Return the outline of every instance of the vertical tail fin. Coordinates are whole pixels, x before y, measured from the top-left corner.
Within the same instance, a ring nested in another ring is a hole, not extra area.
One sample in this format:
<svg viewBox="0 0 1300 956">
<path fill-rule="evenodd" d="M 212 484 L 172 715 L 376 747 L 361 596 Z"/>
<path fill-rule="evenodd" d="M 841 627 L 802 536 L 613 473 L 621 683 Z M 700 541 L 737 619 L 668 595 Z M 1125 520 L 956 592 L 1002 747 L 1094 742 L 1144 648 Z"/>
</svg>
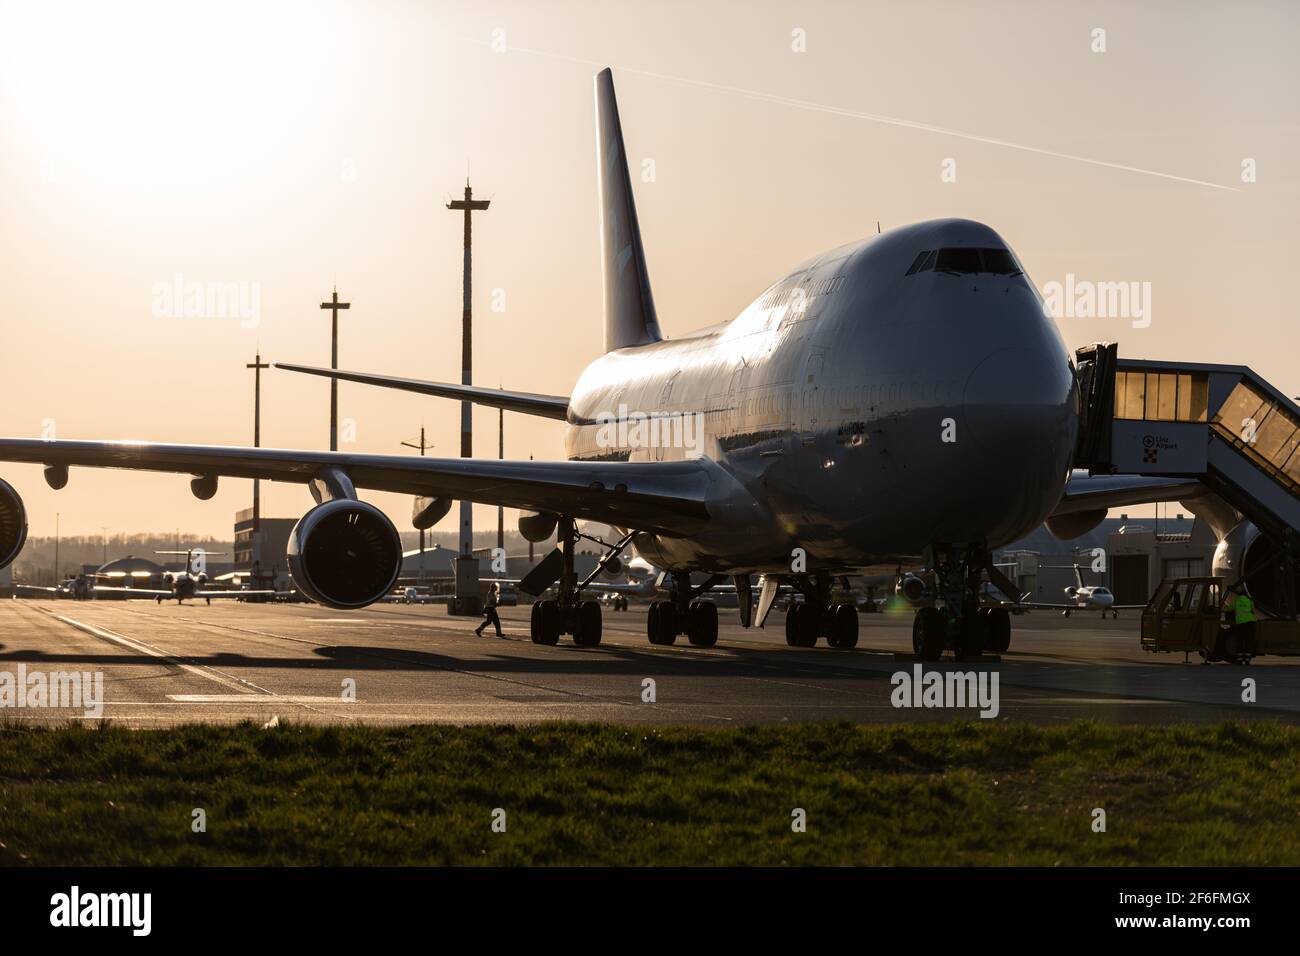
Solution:
<svg viewBox="0 0 1300 956">
<path fill-rule="evenodd" d="M 662 337 L 657 320 L 638 223 L 611 72 L 607 67 L 596 76 L 597 150 L 602 250 L 602 267 L 605 301 L 605 346 L 607 351 L 659 341 Z"/>
</svg>

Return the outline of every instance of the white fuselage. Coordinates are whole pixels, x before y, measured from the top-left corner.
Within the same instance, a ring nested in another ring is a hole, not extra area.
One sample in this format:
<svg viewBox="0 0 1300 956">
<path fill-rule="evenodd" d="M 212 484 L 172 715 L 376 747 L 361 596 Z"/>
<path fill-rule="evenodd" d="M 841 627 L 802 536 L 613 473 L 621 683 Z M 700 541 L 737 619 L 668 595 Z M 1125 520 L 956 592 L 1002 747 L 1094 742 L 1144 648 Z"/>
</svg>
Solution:
<svg viewBox="0 0 1300 956">
<path fill-rule="evenodd" d="M 813 259 L 773 285 L 732 321 L 676 339 L 611 351 L 587 366 L 571 396 L 566 443 L 567 458 L 586 460 L 671 460 L 703 455 L 717 463 L 734 483 L 721 488 L 708 524 L 693 536 L 638 535 L 636 549 L 657 565 L 679 569 L 788 570 L 793 548 L 804 548 L 811 569 L 851 569 L 912 556 L 934 542 L 1001 546 L 1039 525 L 1060 500 L 1070 468 L 1077 426 L 1077 395 L 1071 364 L 1058 332 L 1026 275 L 907 273 L 920 251 L 942 247 L 1006 247 L 989 227 L 963 220 L 942 220 L 901 228 Z"/>
</svg>

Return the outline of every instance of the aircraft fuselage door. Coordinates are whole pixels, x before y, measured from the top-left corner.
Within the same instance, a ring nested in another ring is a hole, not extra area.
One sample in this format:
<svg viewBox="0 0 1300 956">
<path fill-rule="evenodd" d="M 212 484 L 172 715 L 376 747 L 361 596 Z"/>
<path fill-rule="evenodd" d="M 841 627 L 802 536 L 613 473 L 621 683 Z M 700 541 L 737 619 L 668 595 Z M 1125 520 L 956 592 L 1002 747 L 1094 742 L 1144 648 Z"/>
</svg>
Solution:
<svg viewBox="0 0 1300 956">
<path fill-rule="evenodd" d="M 1115 375 L 1117 364 L 1117 343 L 1096 343 L 1076 351 L 1076 372 L 1080 409 L 1074 467 L 1088 470 L 1093 473 L 1110 473 L 1113 469 L 1111 449 L 1111 438 L 1114 408 Z"/>
</svg>

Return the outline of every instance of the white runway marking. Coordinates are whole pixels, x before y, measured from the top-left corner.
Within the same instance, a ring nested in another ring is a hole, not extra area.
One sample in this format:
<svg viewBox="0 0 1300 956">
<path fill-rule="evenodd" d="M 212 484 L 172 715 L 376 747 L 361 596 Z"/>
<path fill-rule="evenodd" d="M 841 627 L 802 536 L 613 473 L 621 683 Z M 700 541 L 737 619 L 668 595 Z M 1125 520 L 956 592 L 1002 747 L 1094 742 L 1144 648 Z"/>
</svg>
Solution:
<svg viewBox="0 0 1300 956">
<path fill-rule="evenodd" d="M 188 664 L 168 653 L 144 642 L 61 615 L 55 614 L 56 619 L 83 632 L 169 663 L 187 672 L 214 682 L 237 692 L 234 696 L 241 704 L 262 699 L 290 705 L 297 705 L 313 710 L 306 698 L 294 698 L 281 696 L 268 689 L 243 679 L 227 675 L 205 666 Z M 340 702 L 341 698 L 326 698 L 331 703 Z"/>
<path fill-rule="evenodd" d="M 57 620 L 84 632 L 127 648 L 165 661 L 195 675 L 241 692 L 241 696 L 255 696 L 255 693 L 245 689 L 242 682 L 201 666 L 187 664 L 167 653 L 140 641 L 61 615 L 55 615 Z"/>
<path fill-rule="evenodd" d="M 221 704 L 228 703 L 246 704 L 251 700 L 259 699 L 264 695 L 246 694 L 218 695 L 186 694 L 169 694 L 167 698 L 178 703 Z M 339 697 L 299 695 L 275 695 L 273 699 L 277 702 L 305 704 L 351 704 L 356 702 Z"/>
</svg>

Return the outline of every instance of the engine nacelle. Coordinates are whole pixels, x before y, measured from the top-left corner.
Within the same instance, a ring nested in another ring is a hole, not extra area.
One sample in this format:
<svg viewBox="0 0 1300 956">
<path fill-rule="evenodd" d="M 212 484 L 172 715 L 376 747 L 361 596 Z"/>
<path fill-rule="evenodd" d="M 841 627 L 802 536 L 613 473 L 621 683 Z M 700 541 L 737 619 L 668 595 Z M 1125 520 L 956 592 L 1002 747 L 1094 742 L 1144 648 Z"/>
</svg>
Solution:
<svg viewBox="0 0 1300 956">
<path fill-rule="evenodd" d="M 525 512 L 519 512 L 518 521 L 518 526 L 521 536 L 531 542 L 538 543 L 546 540 L 555 534 L 559 515 L 549 512 Z"/>
<path fill-rule="evenodd" d="M 324 502 L 311 510 L 297 523 L 290 536 L 287 555 L 291 574 L 296 585 L 306 596 L 320 604 L 337 609 L 355 609 L 367 606 L 379 600 L 392 589 L 400 573 L 403 557 L 400 536 L 387 516 L 373 505 L 355 499 L 339 498 Z"/>
<path fill-rule="evenodd" d="M 925 581 L 920 577 L 912 573 L 908 573 L 900 578 L 896 585 L 896 593 L 912 604 L 917 604 L 925 599 L 927 590 Z"/>
<path fill-rule="evenodd" d="M 1105 508 L 1093 511 L 1077 512 L 1049 517 L 1046 521 L 1046 525 L 1053 536 L 1061 540 L 1070 540 L 1083 535 L 1097 527 L 1106 517 L 1108 513 Z"/>
<path fill-rule="evenodd" d="M 1225 578 L 1225 588 L 1240 581 L 1258 608 L 1267 613 L 1276 615 L 1283 612 L 1282 554 L 1280 545 L 1265 535 L 1251 521 L 1240 521 L 1219 543 L 1213 559 L 1213 575 Z M 1300 596 L 1300 569 L 1297 568 L 1294 593 Z"/>
<path fill-rule="evenodd" d="M 6 567 L 14 561 L 21 551 L 25 543 L 28 530 L 27 516 L 21 498 L 13 487 L 0 479 L 0 568 Z"/>
<path fill-rule="evenodd" d="M 413 500 L 412 515 L 412 524 L 418 530 L 427 530 L 435 525 L 450 512 L 453 502 L 451 498 L 423 497 L 417 497 Z"/>
</svg>

